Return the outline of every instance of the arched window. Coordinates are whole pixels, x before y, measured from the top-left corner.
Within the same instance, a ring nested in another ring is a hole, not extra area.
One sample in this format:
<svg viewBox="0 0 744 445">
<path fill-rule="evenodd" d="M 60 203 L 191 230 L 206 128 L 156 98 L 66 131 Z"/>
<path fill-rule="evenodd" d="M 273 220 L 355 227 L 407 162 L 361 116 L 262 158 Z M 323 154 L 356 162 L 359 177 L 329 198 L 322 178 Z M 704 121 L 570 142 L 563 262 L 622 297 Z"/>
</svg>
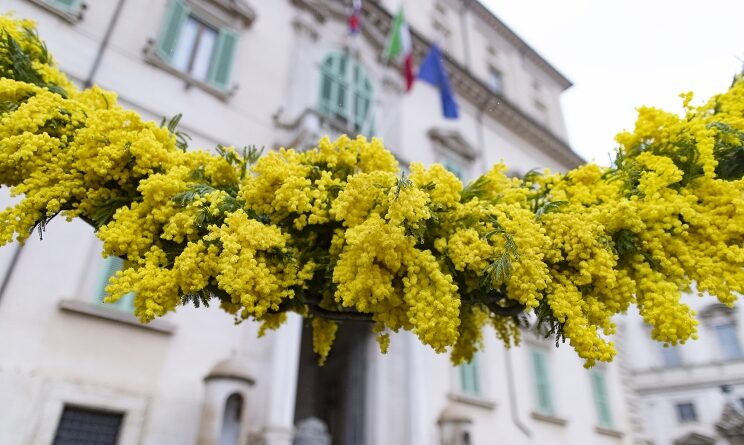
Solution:
<svg viewBox="0 0 744 445">
<path fill-rule="evenodd" d="M 363 67 L 358 61 L 341 53 L 330 53 L 324 59 L 321 66 L 321 80 L 318 105 L 319 112 L 338 121 L 353 131 L 370 136 L 374 133 L 373 92 L 372 84 Z"/>
<path fill-rule="evenodd" d="M 219 438 L 219 445 L 238 445 L 239 435 L 240 437 L 241 422 L 243 407 L 243 396 L 237 393 L 233 393 L 226 400 L 222 421 L 222 426 Z"/>
</svg>

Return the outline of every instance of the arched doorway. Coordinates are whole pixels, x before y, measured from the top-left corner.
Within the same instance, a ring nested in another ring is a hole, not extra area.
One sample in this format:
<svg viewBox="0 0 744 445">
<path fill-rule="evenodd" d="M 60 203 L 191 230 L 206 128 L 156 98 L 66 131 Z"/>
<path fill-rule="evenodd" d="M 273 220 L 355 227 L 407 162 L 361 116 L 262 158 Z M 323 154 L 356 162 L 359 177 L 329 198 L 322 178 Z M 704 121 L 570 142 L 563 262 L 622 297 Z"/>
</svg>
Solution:
<svg viewBox="0 0 744 445">
<path fill-rule="evenodd" d="M 317 357 L 312 350 L 312 330 L 308 321 L 303 326 L 295 412 L 295 424 L 304 419 L 314 417 L 324 421 L 331 436 L 333 445 L 340 445 L 364 443 L 365 432 L 366 376 L 368 343 L 370 336 L 369 324 L 355 322 L 340 323 L 333 348 L 324 366 L 318 366 Z"/>
</svg>

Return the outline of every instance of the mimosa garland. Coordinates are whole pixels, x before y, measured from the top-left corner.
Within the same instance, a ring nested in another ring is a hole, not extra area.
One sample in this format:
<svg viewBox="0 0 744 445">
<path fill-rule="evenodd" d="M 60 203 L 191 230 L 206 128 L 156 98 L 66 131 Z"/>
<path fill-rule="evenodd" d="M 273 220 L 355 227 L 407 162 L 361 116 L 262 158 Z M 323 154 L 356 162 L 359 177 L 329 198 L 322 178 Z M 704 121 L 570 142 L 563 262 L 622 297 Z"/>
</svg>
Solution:
<svg viewBox="0 0 744 445">
<path fill-rule="evenodd" d="M 330 350 L 340 321 L 369 321 L 384 351 L 393 331 L 410 330 L 437 352 L 449 352 L 454 363 L 469 360 L 482 343 L 483 327 L 489 323 L 507 346 L 519 343 L 520 329 L 530 323 L 543 334 L 568 341 L 588 366 L 615 356 L 613 316 L 637 305 L 655 340 L 674 345 L 696 337 L 695 313 L 679 299 L 693 288 L 731 307 L 744 287 L 744 182 L 744 81 L 736 80 L 730 89 L 700 106 L 691 105 L 692 95 L 684 96 L 684 116 L 642 107 L 634 131 L 620 133 L 616 165 L 610 168 L 587 164 L 565 174 L 531 173 L 520 179 L 507 177 L 501 163 L 466 186 L 440 165 L 411 164 L 408 177 L 401 174 L 395 158 L 378 139 L 323 138 L 313 150 L 282 149 L 261 155 L 255 148 L 218 147 L 214 152 L 188 150 L 175 120 L 158 125 L 118 106 L 115 94 L 96 87 L 80 91 L 56 68 L 30 22 L 0 15 L 0 184 L 23 199 L 0 213 L 0 245 L 23 239 L 58 215 L 85 220 L 94 227 L 106 254 L 126 258 L 126 268 L 109 281 L 110 302 L 135 291 L 135 314 L 145 323 L 186 303 L 206 304 L 213 299 L 237 318 L 261 321 L 263 330 L 280 327 L 290 310 L 313 319 L 315 349 L 323 360 Z"/>
</svg>

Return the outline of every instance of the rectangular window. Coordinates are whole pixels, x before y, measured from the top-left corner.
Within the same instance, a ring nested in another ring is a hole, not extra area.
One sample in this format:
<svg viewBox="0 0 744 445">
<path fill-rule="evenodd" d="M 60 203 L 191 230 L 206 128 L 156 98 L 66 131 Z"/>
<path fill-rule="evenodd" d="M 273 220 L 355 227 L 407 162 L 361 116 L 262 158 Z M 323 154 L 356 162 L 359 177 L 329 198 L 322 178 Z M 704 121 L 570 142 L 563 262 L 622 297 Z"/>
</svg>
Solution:
<svg viewBox="0 0 744 445">
<path fill-rule="evenodd" d="M 595 368 L 590 371 L 592 390 L 594 397 L 597 414 L 598 424 L 602 427 L 609 428 L 613 425 L 611 409 L 605 376 L 605 370 L 600 368 Z"/>
<path fill-rule="evenodd" d="M 736 325 L 730 322 L 729 323 L 721 324 L 714 327 L 715 333 L 724 358 L 729 360 L 741 358 L 742 356 L 742 351 L 737 334 Z"/>
<path fill-rule="evenodd" d="M 470 363 L 465 363 L 459 366 L 460 389 L 463 394 L 474 396 L 480 396 L 481 392 L 479 374 L 479 362 L 478 355 L 475 354 Z"/>
<path fill-rule="evenodd" d="M 168 6 L 157 43 L 156 50 L 158 57 L 174 68 L 192 78 L 223 90 L 229 90 L 230 73 L 233 63 L 237 41 L 237 34 L 230 28 L 223 26 L 217 26 L 197 15 L 187 6 L 183 0 L 171 0 Z"/>
<path fill-rule="evenodd" d="M 83 408 L 66 405 L 63 409 L 52 445 L 116 445 L 123 418 L 123 414 Z"/>
<path fill-rule="evenodd" d="M 682 366 L 682 360 L 679 348 L 674 346 L 664 346 L 663 344 L 659 344 L 662 363 L 663 367 L 670 368 L 678 367 Z"/>
<path fill-rule="evenodd" d="M 555 411 L 549 372 L 549 367 L 548 352 L 542 349 L 533 348 L 530 352 L 532 371 L 536 397 L 537 409 L 541 414 L 553 415 Z"/>
<path fill-rule="evenodd" d="M 676 404 L 676 410 L 679 423 L 692 422 L 697 421 L 697 416 L 695 407 L 693 403 L 689 402 Z"/>
<path fill-rule="evenodd" d="M 489 67 L 488 80 L 488 85 L 492 92 L 500 94 L 503 93 L 503 76 L 500 71 L 493 67 Z"/>
<path fill-rule="evenodd" d="M 105 263 L 103 268 L 96 298 L 96 302 L 121 311 L 129 313 L 133 313 L 134 309 L 134 293 L 130 293 L 124 296 L 115 303 L 105 303 L 104 299 L 107 295 L 105 289 L 108 283 L 110 277 L 114 276 L 116 272 L 122 269 L 124 265 L 124 260 L 118 257 L 109 257 L 105 259 Z"/>
</svg>

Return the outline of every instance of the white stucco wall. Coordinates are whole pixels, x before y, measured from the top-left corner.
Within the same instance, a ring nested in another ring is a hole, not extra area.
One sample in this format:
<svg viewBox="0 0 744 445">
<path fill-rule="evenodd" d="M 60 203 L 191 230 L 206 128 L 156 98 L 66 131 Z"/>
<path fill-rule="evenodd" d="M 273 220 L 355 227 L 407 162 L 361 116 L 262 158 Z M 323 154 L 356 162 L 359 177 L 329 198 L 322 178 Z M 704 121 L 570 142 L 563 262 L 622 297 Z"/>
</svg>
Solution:
<svg viewBox="0 0 744 445">
<path fill-rule="evenodd" d="M 0 307 L 0 443 L 50 443 L 64 402 L 127 412 L 120 442 L 126 444 L 196 443 L 205 394 L 203 379 L 215 363 L 236 352 L 248 359 L 257 382 L 247 403 L 249 430 L 272 444 L 289 444 L 293 420 L 300 340 L 300 320 L 295 317 L 282 329 L 257 340 L 255 323 L 234 324 L 232 318 L 218 309 L 183 308 L 164 318 L 172 329 L 163 332 L 59 307 L 92 302 L 103 259 L 91 228 L 80 222 L 54 221 L 41 241 L 32 238 L 24 248 Z M 118 92 L 121 103 L 155 120 L 184 111 L 181 129 L 193 136 L 192 146 L 210 148 L 218 143 L 274 146 L 281 138 L 272 116 L 278 111 L 289 120 L 317 103 L 318 65 L 328 51 L 343 49 L 348 43 L 343 19 L 316 20 L 311 13 L 287 0 L 270 2 L 246 1 L 256 12 L 256 21 L 241 32 L 232 79 L 240 87 L 228 101 L 222 100 L 144 61 L 142 50 L 158 33 L 166 1 L 127 0 L 94 82 Z M 615 363 L 606 368 L 615 429 L 626 433 L 621 439 L 598 433 L 589 377 L 568 345 L 549 350 L 558 416 L 567 422 L 562 426 L 535 419 L 532 414 L 535 408 L 528 345 L 506 351 L 489 329 L 481 361 L 482 399 L 468 402 L 458 398 L 458 373 L 443 356 L 423 347 L 407 333 L 394 336 L 389 355 L 380 355 L 371 341 L 367 387 L 367 444 L 439 444 L 438 417 L 448 404 L 456 403 L 472 417 L 472 443 L 561 444 L 630 444 L 623 387 Z M 564 171 L 567 167 L 486 113 L 482 118 L 483 146 L 479 138 L 479 109 L 458 96 L 461 118 L 452 122 L 441 117 L 438 91 L 421 82 L 408 94 L 401 93 L 402 79 L 394 67 L 380 64 L 379 48 L 364 38 L 353 46 L 375 85 L 378 132 L 401 161 L 436 162 L 428 132 L 432 128 L 455 131 L 483 154 L 468 166 L 470 179 L 500 160 L 521 173 L 538 166 Z M 484 32 L 488 26 L 469 15 L 470 70 L 485 81 L 487 65 L 483 60 L 487 43 L 497 48 L 497 61 L 504 74 L 505 96 L 560 137 L 566 136 L 559 104 L 560 87 L 536 67 L 524 61 L 505 39 Z M 1 7 L 34 19 L 61 68 L 80 83 L 86 78 L 114 8 L 115 0 L 89 0 L 82 21 L 71 24 L 26 0 L 7 0 Z M 430 39 L 432 1 L 406 3 L 412 26 Z M 533 77 L 544 82 L 550 117 L 546 120 L 530 108 L 529 90 Z M 450 56 L 465 63 L 459 17 L 453 9 Z M 517 405 L 512 412 L 506 367 L 507 353 L 512 364 Z M 6 270 L 12 247 L 0 248 L 0 274 Z M 398 3 L 381 1 L 394 13 Z M 529 436 L 516 426 L 515 419 L 526 427 Z M 457 2 L 443 2 L 453 8 Z"/>
</svg>

